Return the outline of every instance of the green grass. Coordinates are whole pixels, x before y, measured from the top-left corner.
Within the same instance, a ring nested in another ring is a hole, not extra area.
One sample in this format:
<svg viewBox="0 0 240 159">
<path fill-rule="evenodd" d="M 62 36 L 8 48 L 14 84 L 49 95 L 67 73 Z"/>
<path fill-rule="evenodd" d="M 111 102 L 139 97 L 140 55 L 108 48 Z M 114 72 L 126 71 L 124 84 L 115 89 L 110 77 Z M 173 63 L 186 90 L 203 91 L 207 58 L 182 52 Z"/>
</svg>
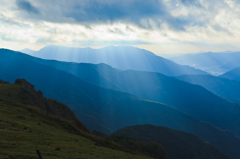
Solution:
<svg viewBox="0 0 240 159">
<path fill-rule="evenodd" d="M 0 84 L 0 101 L 4 100 L 5 101 L 11 101 L 13 103 L 20 103 L 24 102 L 22 100 L 22 96 L 21 96 L 23 91 L 23 87 L 19 85 L 13 84 Z"/>
<path fill-rule="evenodd" d="M 121 151 L 95 145 L 98 140 L 97 138 L 90 135 L 81 131 L 69 121 L 68 121 L 54 117 L 47 116 L 35 107 L 18 104 L 13 102 L 20 100 L 20 98 L 12 102 L 8 102 L 0 101 L 0 158 L 9 159 L 13 158 L 20 159 L 38 159 L 36 151 L 37 149 L 41 152 L 43 159 L 60 159 L 58 158 L 77 159 L 106 158 L 112 159 L 116 158 L 133 159 L 143 159 L 148 157 L 128 153 Z M 20 116 L 24 116 L 26 120 L 18 118 Z M 24 130 L 23 127 L 28 127 L 30 130 Z M 60 151 L 54 150 L 59 147 Z M 0 84 L 1 93 L 3 89 Z M 9 96 L 5 98 L 11 98 L 11 94 Z M 72 130 L 74 134 L 69 133 Z M 42 125 L 38 125 L 39 122 Z M 99 139 L 99 142 L 103 141 Z"/>
</svg>

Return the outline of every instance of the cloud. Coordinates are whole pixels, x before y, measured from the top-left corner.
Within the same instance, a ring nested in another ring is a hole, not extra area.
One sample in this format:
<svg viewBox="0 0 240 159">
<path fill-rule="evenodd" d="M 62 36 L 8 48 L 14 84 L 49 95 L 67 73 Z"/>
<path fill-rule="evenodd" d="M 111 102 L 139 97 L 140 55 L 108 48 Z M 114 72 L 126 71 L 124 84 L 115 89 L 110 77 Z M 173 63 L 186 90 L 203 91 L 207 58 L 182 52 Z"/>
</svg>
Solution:
<svg viewBox="0 0 240 159">
<path fill-rule="evenodd" d="M 224 9 L 228 9 L 227 0 L 214 0 L 210 1 L 204 0 L 132 0 L 125 1 L 119 0 L 86 0 L 82 1 L 76 0 L 50 0 L 52 1 L 47 0 L 35 1 L 17 0 L 17 5 L 21 11 L 27 11 L 28 15 L 24 13 L 19 12 L 19 16 L 24 20 L 28 19 L 31 20 L 39 20 L 56 23 L 67 23 L 83 25 L 89 28 L 96 25 L 103 24 L 111 25 L 117 23 L 123 23 L 127 25 L 134 25 L 140 28 L 149 30 L 162 29 L 166 26 L 171 29 L 181 31 L 186 31 L 188 27 L 195 26 L 204 26 L 208 24 Z"/>
<path fill-rule="evenodd" d="M 53 41 L 52 37 L 46 37 L 48 38 L 41 37 L 39 38 L 34 42 L 37 44 L 54 44 L 54 39 Z"/>
<path fill-rule="evenodd" d="M 110 22 L 126 20 L 126 21 L 139 23 L 140 19 L 142 19 L 152 17 L 158 15 L 156 16 L 161 16 L 167 13 L 162 2 L 158 0 L 151 0 L 147 1 L 143 0 L 129 0 L 123 3 L 121 0 L 110 1 L 102 0 L 103 1 L 97 0 L 92 0 L 84 3 L 80 3 L 76 1 L 72 4 L 75 6 L 72 11 L 65 14 L 67 17 L 71 17 L 80 22 L 105 22 L 110 21 Z"/>
<path fill-rule="evenodd" d="M 63 0 L 1 0 L 0 11 L 0 40 L 8 42 L 10 40 L 18 42 L 43 45 L 46 44 L 89 45 L 126 44 L 132 45 L 159 44 L 163 45 L 168 44 L 190 44 L 192 45 L 201 43 L 216 44 L 220 45 L 226 43 L 235 45 L 240 43 L 240 32 L 239 28 L 240 22 L 240 0 L 147 0 L 128 0 L 124 1 L 120 0 Z"/>
<path fill-rule="evenodd" d="M 95 46 L 99 46 L 114 45 L 132 45 L 147 44 L 154 44 L 152 43 L 139 40 L 128 41 L 124 40 L 109 41 L 105 41 L 89 40 L 73 40 L 73 44 L 79 46 L 88 46 L 86 45 Z"/>
<path fill-rule="evenodd" d="M 17 0 L 16 3 L 19 8 L 20 9 L 26 11 L 30 14 L 34 13 L 35 14 L 39 14 L 39 10 L 35 7 L 29 2 L 25 0 Z"/>
<path fill-rule="evenodd" d="M 46 0 L 37 1 L 33 1 L 38 8 L 34 7 L 31 3 L 23 0 L 17 0 L 17 5 L 20 9 L 28 12 L 29 13 L 28 17 L 31 19 L 35 19 L 42 20 L 50 22 L 63 23 L 74 23 L 86 25 L 111 24 L 118 22 L 126 23 L 138 26 L 139 27 L 147 29 L 152 29 L 155 27 L 160 28 L 163 22 L 170 23 L 171 27 L 177 26 L 176 29 L 181 28 L 174 24 L 180 21 L 178 20 L 174 20 L 170 14 L 166 7 L 164 2 L 159 0 L 148 0 L 150 1 L 142 0 L 130 0 L 122 2 L 121 0 L 113 0 L 115 1 L 107 0 L 87 0 L 83 1 L 73 0 L 70 1 L 66 0 L 59 1 L 55 0 L 50 1 Z M 38 14 L 41 10 L 41 14 L 37 16 L 30 13 Z M 26 19 L 26 16 L 22 17 Z M 155 21 L 154 24 L 151 22 Z M 55 7 L 48 7 L 53 6 Z"/>
<path fill-rule="evenodd" d="M 202 26 L 208 23 L 219 11 L 227 7 L 226 3 L 222 1 L 218 1 L 214 0 L 210 2 L 206 0 L 150 0 L 130 0 L 126 1 L 118 0 L 87 0 L 83 1 L 75 0 L 52 0 L 30 1 L 33 3 L 23 0 L 17 0 L 17 4 L 21 10 L 27 11 L 29 13 L 28 17 L 20 12 L 19 16 L 22 15 L 23 19 L 41 20 L 56 23 L 67 23 L 84 25 L 90 28 L 95 25 L 104 24 L 124 23 L 127 25 L 134 25 L 141 28 L 149 30 L 160 29 L 167 26 L 171 29 L 182 31 L 184 31 L 191 26 Z M 32 3 L 36 4 L 33 7 Z"/>
<path fill-rule="evenodd" d="M 181 3 L 185 5 L 190 6 L 202 7 L 201 2 L 200 4 L 199 0 L 180 0 L 180 4 Z"/>
</svg>

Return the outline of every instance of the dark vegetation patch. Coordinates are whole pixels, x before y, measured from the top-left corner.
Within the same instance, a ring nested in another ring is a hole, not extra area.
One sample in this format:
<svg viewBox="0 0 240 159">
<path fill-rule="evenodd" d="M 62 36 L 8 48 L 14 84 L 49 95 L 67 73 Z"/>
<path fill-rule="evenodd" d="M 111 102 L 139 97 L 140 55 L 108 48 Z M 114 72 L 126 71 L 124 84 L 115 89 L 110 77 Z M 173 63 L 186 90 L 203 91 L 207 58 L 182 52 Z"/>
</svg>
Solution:
<svg viewBox="0 0 240 159">
<path fill-rule="evenodd" d="M 224 154 L 219 150 L 208 143 L 199 139 L 197 136 L 192 134 L 167 128 L 166 127 L 150 125 L 146 124 L 147 125 L 138 125 L 134 126 L 126 127 L 117 131 L 112 134 L 114 139 L 115 138 L 131 138 L 137 141 L 144 143 L 154 142 L 162 144 L 165 148 L 168 155 L 170 159 L 226 159 L 230 159 L 229 157 Z M 155 148 L 153 146 L 152 150 L 157 148 Z"/>
</svg>

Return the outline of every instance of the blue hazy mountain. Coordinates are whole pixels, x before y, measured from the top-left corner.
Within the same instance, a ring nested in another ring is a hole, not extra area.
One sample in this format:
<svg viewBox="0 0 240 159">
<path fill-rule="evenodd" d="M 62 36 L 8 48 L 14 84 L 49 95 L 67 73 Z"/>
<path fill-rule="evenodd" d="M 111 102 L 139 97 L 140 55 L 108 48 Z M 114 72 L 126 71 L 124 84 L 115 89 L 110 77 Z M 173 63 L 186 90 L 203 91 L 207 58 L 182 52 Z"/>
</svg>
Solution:
<svg viewBox="0 0 240 159">
<path fill-rule="evenodd" d="M 84 80 L 97 85 L 110 89 L 114 89 L 120 91 L 126 92 L 137 96 L 143 99 L 154 101 L 166 104 L 174 107 L 196 118 L 204 121 L 209 122 L 225 130 L 227 129 L 232 131 L 237 134 L 240 134 L 238 127 L 235 127 L 235 122 L 239 120 L 240 106 L 232 103 L 210 92 L 202 87 L 197 85 L 193 85 L 159 73 L 136 71 L 129 70 L 125 71 L 121 71 L 113 68 L 105 64 L 97 64 L 99 65 L 80 63 L 74 63 L 62 62 L 50 60 L 43 60 L 34 58 L 35 61 L 42 64 L 52 66 L 58 69 L 65 71 L 74 75 Z M 236 94 L 234 97 L 237 99 Z"/>
<path fill-rule="evenodd" d="M 142 100 L 139 98 L 130 94 L 109 89 L 106 89 L 90 83 L 73 75 L 55 68 L 35 62 L 33 57 L 16 52 L 2 49 L 0 52 L 0 78 L 13 83 L 18 78 L 23 78 L 35 85 L 36 89 L 40 89 L 46 97 L 50 97 L 68 105 L 83 122 L 91 129 L 97 129 L 108 133 L 129 125 L 141 124 L 147 123 L 148 121 L 153 124 L 162 123 L 166 126 L 163 116 L 159 116 L 160 111 L 171 110 L 176 113 L 184 114 L 185 118 L 188 118 L 188 116 L 174 108 L 159 103 Z M 171 124 L 168 125 L 179 125 L 174 123 L 175 120 L 170 120 Z M 146 114 L 147 110 L 151 115 Z"/>
<path fill-rule="evenodd" d="M 230 71 L 238 67 L 240 67 L 240 62 L 239 64 L 240 58 L 236 57 L 236 58 L 225 64 L 218 67 L 218 69 L 223 69 L 227 70 L 225 73 Z"/>
<path fill-rule="evenodd" d="M 219 96 L 224 98 L 232 102 L 239 103 L 240 103 L 240 82 L 234 80 L 230 80 L 225 78 L 220 78 L 223 76 L 218 77 L 209 75 L 184 75 L 182 76 L 176 77 L 176 78 L 181 80 L 192 84 L 196 84 L 202 86 L 208 90 Z M 239 70 L 239 76 L 240 74 L 240 68 Z M 240 81 L 240 78 L 239 79 Z"/>
<path fill-rule="evenodd" d="M 234 68 L 239 67 L 240 67 L 240 65 L 238 61 L 240 60 L 240 52 L 224 52 L 216 53 L 208 52 L 206 53 L 192 54 L 188 54 L 180 56 L 177 56 L 169 59 L 179 64 L 183 65 L 187 65 L 198 69 L 203 70 L 214 75 L 219 75 L 224 73 Z"/>
<path fill-rule="evenodd" d="M 224 73 L 224 74 L 219 76 L 219 77 L 231 79 L 231 80 L 235 80 L 240 81 L 240 67 L 238 67 L 228 72 Z"/>
<path fill-rule="evenodd" d="M 130 94 L 104 88 L 87 82 L 71 74 L 65 72 L 56 68 L 38 63 L 30 56 L 9 50 L 1 49 L 0 52 L 0 78 L 6 81 L 13 82 L 18 78 L 23 78 L 34 84 L 36 89 L 40 89 L 46 97 L 50 97 L 68 105 L 73 110 L 77 117 L 79 119 L 91 129 L 95 129 L 109 134 L 121 128 L 128 126 L 139 124 L 150 124 L 168 127 L 174 129 L 192 133 L 196 135 L 203 140 L 207 141 L 228 155 L 229 149 L 231 149 L 231 155 L 234 155 L 236 159 L 240 157 L 240 152 L 235 150 L 240 148 L 240 139 L 232 133 L 228 131 L 223 131 L 206 122 L 203 122 L 180 111 L 170 106 L 155 102 L 143 100 Z M 232 121 L 237 127 L 239 123 L 236 121 Z M 235 114 L 238 111 L 232 110 Z M 231 116 L 228 120 L 233 120 Z"/>
<path fill-rule="evenodd" d="M 83 48 L 75 48 L 60 46 L 46 46 L 40 50 L 29 54 L 30 55 L 44 59 L 51 59 L 61 61 L 73 62 L 82 63 L 91 63 L 95 64 L 104 63 L 109 65 L 115 68 L 125 70 L 129 69 L 136 70 L 154 72 L 159 72 L 171 76 L 176 76 L 186 74 L 208 74 L 200 70 L 195 69 L 188 66 L 182 66 L 171 61 L 156 55 L 149 51 L 130 46 L 110 46 L 103 48 L 99 49 Z"/>
<path fill-rule="evenodd" d="M 25 49 L 18 51 L 29 55 L 33 55 L 36 51 L 26 48 Z"/>
</svg>

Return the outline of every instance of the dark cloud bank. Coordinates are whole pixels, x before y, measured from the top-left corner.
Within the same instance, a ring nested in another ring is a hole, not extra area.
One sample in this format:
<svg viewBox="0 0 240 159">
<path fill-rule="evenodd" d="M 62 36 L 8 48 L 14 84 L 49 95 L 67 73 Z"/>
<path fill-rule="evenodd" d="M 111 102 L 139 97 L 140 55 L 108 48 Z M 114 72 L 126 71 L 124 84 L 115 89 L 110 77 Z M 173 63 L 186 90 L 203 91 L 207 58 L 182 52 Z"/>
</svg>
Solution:
<svg viewBox="0 0 240 159">
<path fill-rule="evenodd" d="M 28 17 L 36 20 L 43 20 L 52 22 L 65 23 L 76 23 L 86 25 L 106 24 L 110 24 L 118 22 L 136 25 L 136 26 L 147 29 L 153 29 L 153 27 L 160 28 L 163 23 L 168 24 L 169 27 L 176 30 L 184 30 L 185 26 L 192 25 L 198 25 L 201 23 L 193 16 L 189 16 L 178 18 L 172 16 L 166 6 L 165 1 L 155 0 L 129 0 L 125 1 L 119 0 L 86 0 L 82 1 L 72 0 L 71 1 L 67 0 L 43 0 L 39 1 L 21 0 L 16 0 L 16 4 L 21 11 L 29 14 Z M 201 4 L 196 0 L 181 0 L 180 3 L 187 6 L 192 6 L 201 7 Z M 152 25 L 151 21 L 155 23 Z"/>
<path fill-rule="evenodd" d="M 31 13 L 38 14 L 39 14 L 39 10 L 35 7 L 29 2 L 25 0 L 17 0 L 16 3 L 19 9 L 24 10 L 31 14 Z"/>
</svg>

